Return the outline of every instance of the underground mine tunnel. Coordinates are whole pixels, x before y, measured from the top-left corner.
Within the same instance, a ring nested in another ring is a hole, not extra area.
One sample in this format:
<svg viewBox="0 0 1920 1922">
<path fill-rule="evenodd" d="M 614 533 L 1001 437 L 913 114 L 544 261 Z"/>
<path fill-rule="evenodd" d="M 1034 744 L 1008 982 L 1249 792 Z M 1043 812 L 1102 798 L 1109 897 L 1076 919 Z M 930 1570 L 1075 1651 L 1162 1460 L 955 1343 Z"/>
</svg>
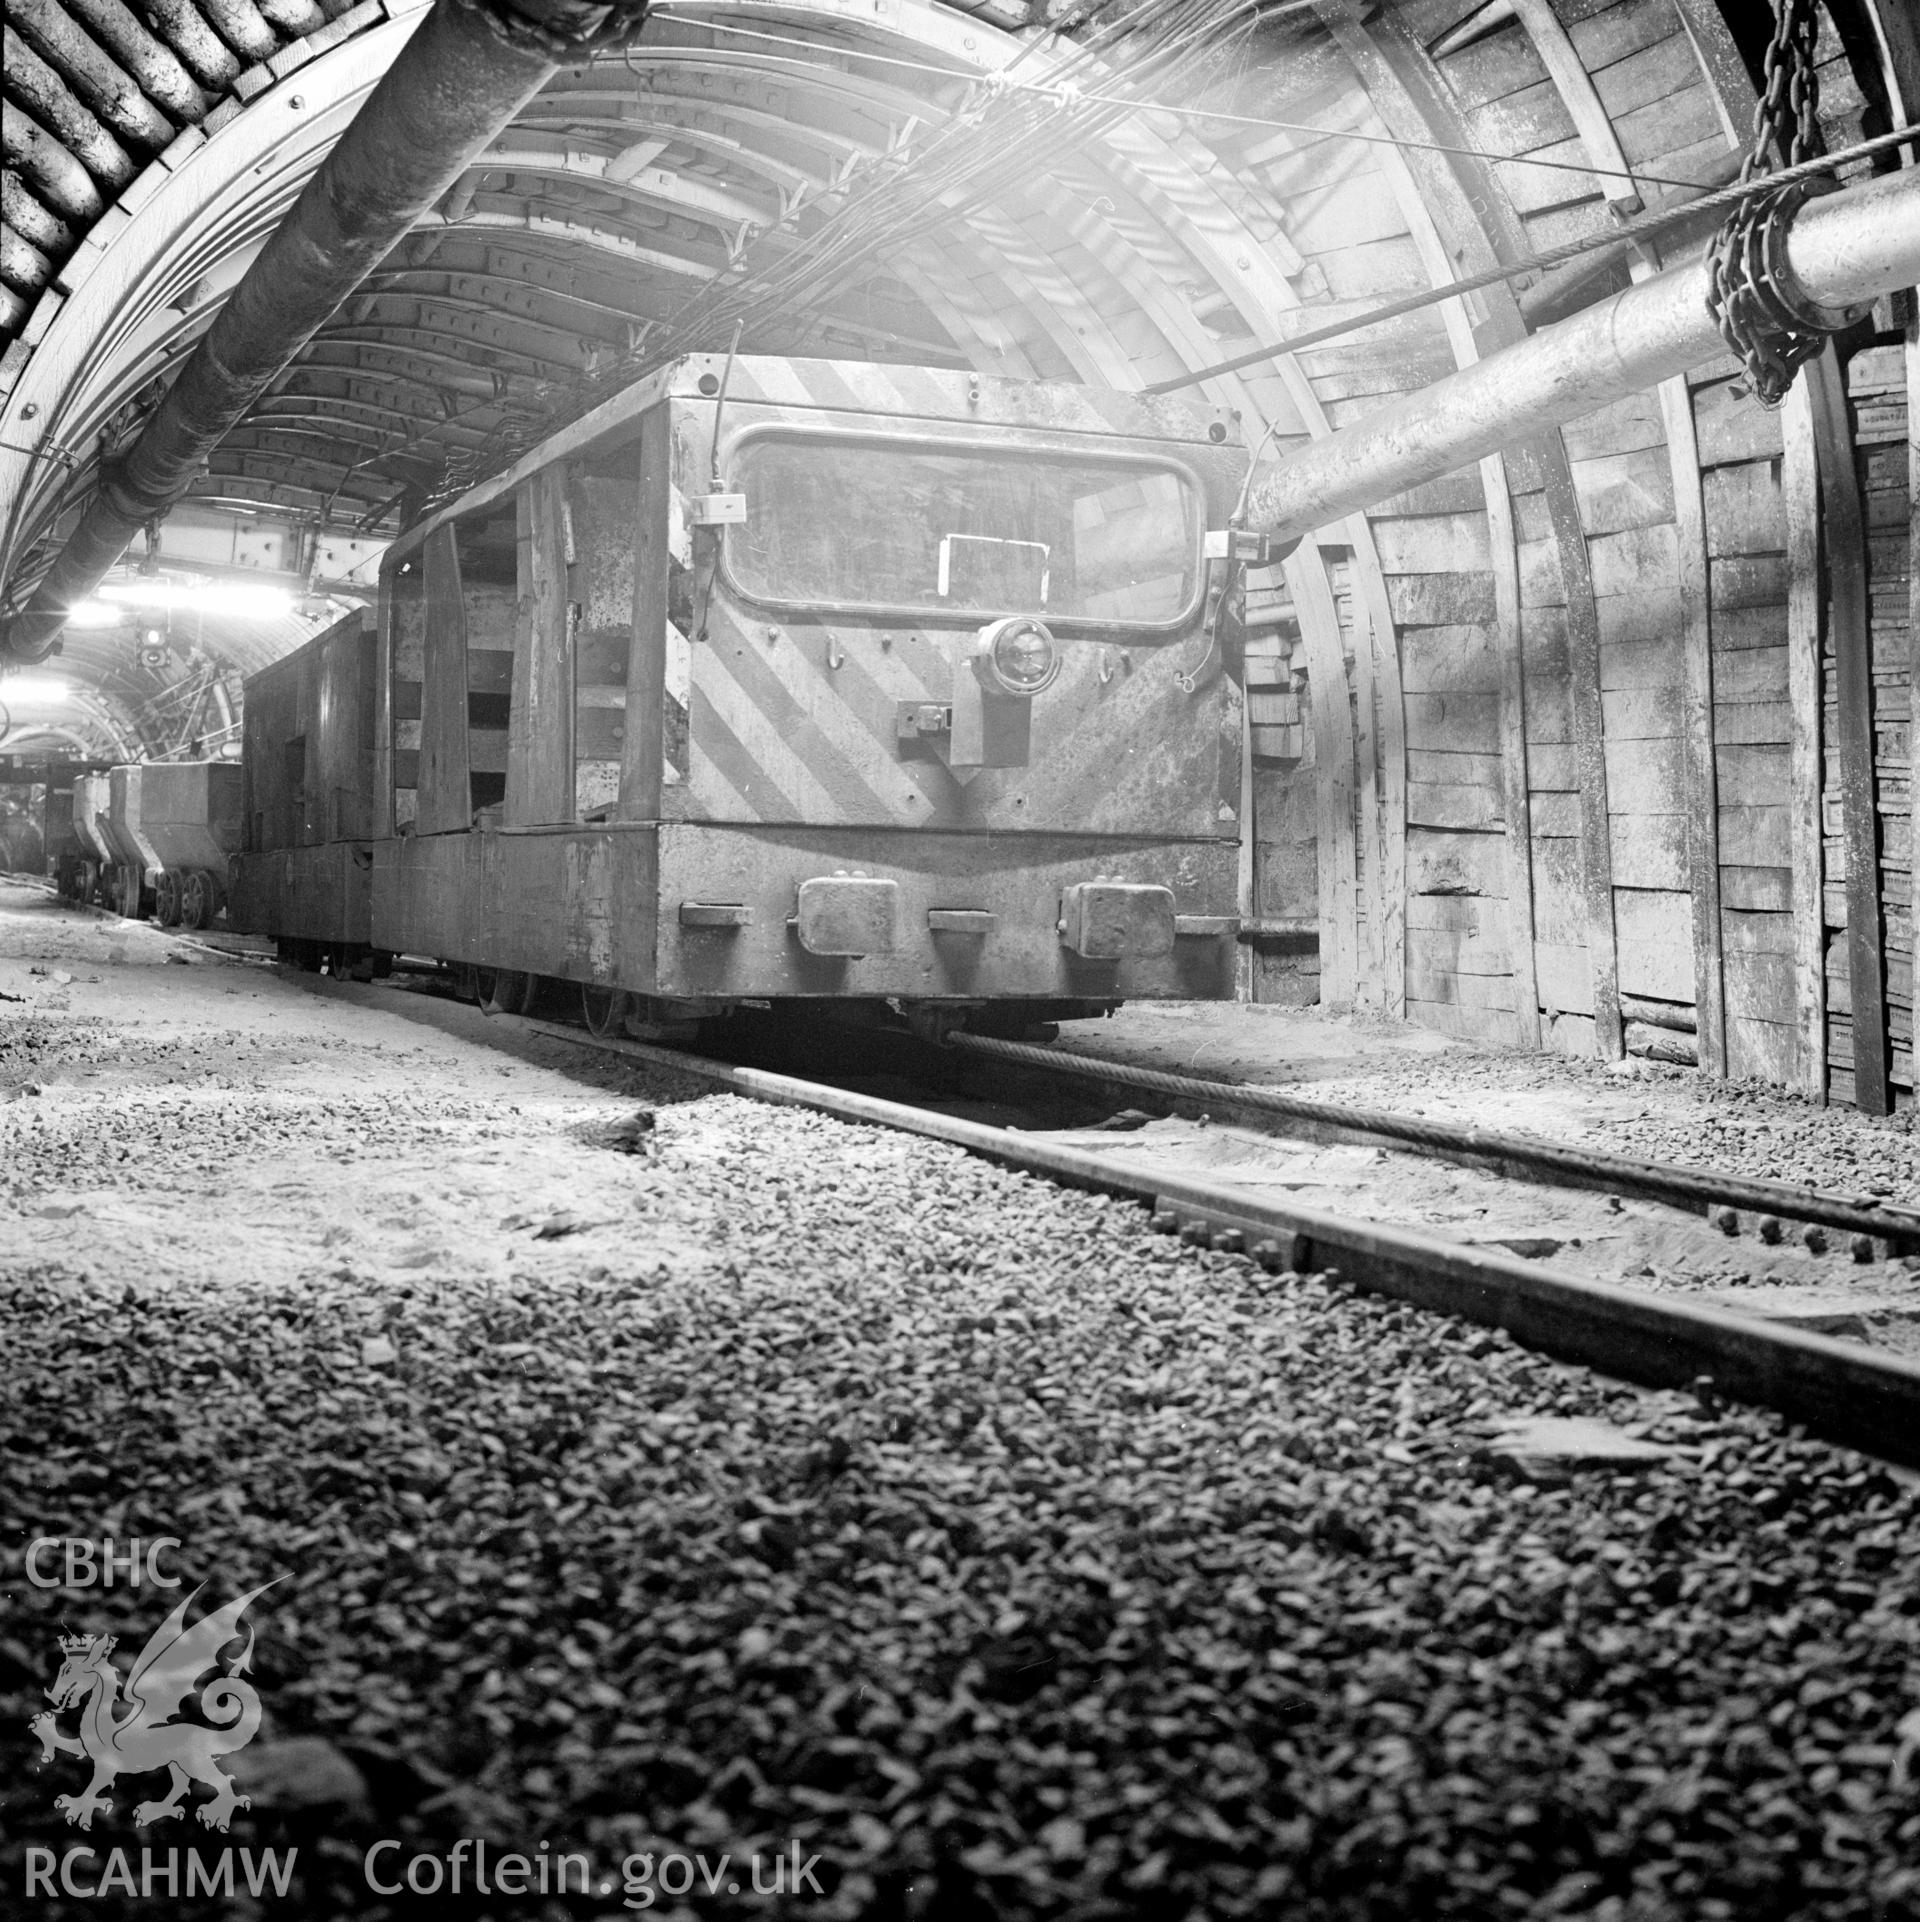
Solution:
<svg viewBox="0 0 1920 1922">
<path fill-rule="evenodd" d="M 1898 0 L 0 0 L 0 1908 L 23 1917 L 708 1918 L 1889 1922 L 1920 1907 L 1920 1163 L 1914 1141 L 1912 692 L 1920 678 L 1920 18 Z"/>
</svg>

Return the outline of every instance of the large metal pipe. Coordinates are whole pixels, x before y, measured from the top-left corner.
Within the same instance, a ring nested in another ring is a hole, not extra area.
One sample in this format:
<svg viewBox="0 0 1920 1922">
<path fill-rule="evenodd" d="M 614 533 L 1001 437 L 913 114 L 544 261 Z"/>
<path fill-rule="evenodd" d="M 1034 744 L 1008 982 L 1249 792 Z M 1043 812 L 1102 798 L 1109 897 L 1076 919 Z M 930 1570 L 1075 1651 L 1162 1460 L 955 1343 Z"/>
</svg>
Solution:
<svg viewBox="0 0 1920 1922">
<path fill-rule="evenodd" d="M 138 531 L 184 496 L 207 457 L 318 329 L 569 55 L 587 47 L 613 17 L 636 28 L 643 11 L 630 0 L 438 0 L 238 285 L 131 448 L 103 470 L 91 503 L 26 607 L 0 636 L 0 657 L 29 662 L 47 658 L 74 604 L 92 592 Z"/>
<path fill-rule="evenodd" d="M 1580 417 L 1630 392 L 1646 390 L 1725 351 L 1706 301 L 1708 269 L 1697 259 L 1654 276 L 1338 431 L 1287 453 L 1251 489 L 1248 524 L 1282 541 L 1328 526 L 1393 494 L 1454 471 L 1527 436 Z M 1836 320 L 1884 294 L 1920 283 L 1920 169 L 1911 169 L 1809 201 L 1794 220 L 1785 246 L 1788 264 L 1803 293 Z"/>
</svg>

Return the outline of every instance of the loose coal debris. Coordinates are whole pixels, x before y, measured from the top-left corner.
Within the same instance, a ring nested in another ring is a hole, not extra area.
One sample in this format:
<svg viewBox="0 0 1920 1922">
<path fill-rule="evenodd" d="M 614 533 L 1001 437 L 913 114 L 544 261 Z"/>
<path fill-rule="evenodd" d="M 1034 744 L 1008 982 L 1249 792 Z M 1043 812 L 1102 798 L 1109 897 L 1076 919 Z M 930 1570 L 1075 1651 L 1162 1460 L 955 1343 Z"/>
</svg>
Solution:
<svg viewBox="0 0 1920 1922">
<path fill-rule="evenodd" d="M 115 1822 L 81 1839 L 52 1807 L 84 1779 L 69 1757 L 41 1773 L 28 1732 L 76 1595 L 14 1585 L 0 1642 L 0 1878 L 17 1890 L 28 1845 L 300 1846 L 296 1886 L 264 1915 L 620 1915 L 620 1893 L 526 1905 L 372 1895 L 360 1860 L 378 1837 L 445 1858 L 456 1839 L 580 1850 L 611 1871 L 632 1850 L 819 1855 L 823 1893 L 779 1912 L 824 1917 L 1780 1918 L 1905 1916 L 1920 1903 L 1912 1710 L 1920 1677 L 1920 1503 L 1911 1484 L 1759 1414 L 1630 1389 L 1529 1356 L 1499 1336 L 1152 1236 L 1137 1208 L 1054 1189 L 930 1144 L 721 1097 L 661 1108 L 622 1257 L 580 1235 L 580 1265 L 490 1280 L 318 1272 L 296 1293 L 250 1285 L 241 1249 L 228 1275 L 153 1292 L 41 1268 L 4 1284 L 0 1455 L 8 1535 L 179 1536 L 179 1568 L 215 1602 L 279 1575 L 255 1609 L 253 1673 L 270 1718 L 253 1754 L 269 1790 L 219 1839 L 189 1822 L 137 1833 L 127 1811 L 159 1778 L 122 1780 Z M 1607 1419 L 1676 1451 L 1631 1472 L 1528 1473 L 1486 1443 L 1527 1415 Z M 89 1590 L 84 1618 L 138 1646 L 161 1612 L 152 1589 Z M 649 1247 L 651 1193 L 701 1201 L 705 1252 Z M 699 1890 L 654 1914 L 766 1915 L 766 1900 Z M 159 1898 L 124 1910 L 178 1918 L 217 1910 Z"/>
</svg>

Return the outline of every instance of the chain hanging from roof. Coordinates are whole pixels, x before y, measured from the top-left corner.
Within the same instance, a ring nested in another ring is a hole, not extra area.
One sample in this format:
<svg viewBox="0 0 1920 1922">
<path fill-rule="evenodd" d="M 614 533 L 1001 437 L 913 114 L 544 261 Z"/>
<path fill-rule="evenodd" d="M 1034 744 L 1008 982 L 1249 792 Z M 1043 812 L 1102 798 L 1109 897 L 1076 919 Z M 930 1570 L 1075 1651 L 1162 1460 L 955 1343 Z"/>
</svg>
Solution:
<svg viewBox="0 0 1920 1922">
<path fill-rule="evenodd" d="M 1794 216 L 1808 197 L 1838 188 L 1831 177 L 1800 181 L 1742 202 L 1707 245 L 1706 259 L 1710 275 L 1708 306 L 1730 351 L 1743 365 L 1751 391 L 1768 408 L 1780 407 L 1799 367 L 1818 353 L 1835 325 L 1800 289 L 1788 266 L 1784 244 Z M 1742 187 L 1775 164 L 1792 167 L 1813 158 L 1820 149 L 1816 47 L 1819 27 L 1818 0 L 1776 0 L 1775 30 L 1764 60 L 1765 89 L 1755 108 L 1752 143 L 1737 181 Z"/>
</svg>

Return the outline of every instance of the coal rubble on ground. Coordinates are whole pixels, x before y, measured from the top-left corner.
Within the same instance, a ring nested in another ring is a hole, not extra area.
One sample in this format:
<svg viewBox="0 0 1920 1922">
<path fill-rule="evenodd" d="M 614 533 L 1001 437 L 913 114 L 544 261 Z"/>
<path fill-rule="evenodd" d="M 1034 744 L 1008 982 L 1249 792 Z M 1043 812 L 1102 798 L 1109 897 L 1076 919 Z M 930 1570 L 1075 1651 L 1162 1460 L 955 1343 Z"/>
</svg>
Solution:
<svg viewBox="0 0 1920 1922">
<path fill-rule="evenodd" d="M 656 1125 L 656 1117 L 651 1109 L 641 1108 L 629 1117 L 617 1123 L 609 1130 L 607 1145 L 621 1152 L 633 1154 L 646 1152 Z"/>
<path fill-rule="evenodd" d="M 467 1894 L 387 1902 L 361 1869 L 375 1840 L 444 1860 L 463 1837 L 499 1850 L 580 1850 L 612 1877 L 630 1853 L 817 1858 L 821 1893 L 779 1912 L 823 1917 L 1575 1917 L 1620 1922 L 1908 1916 L 1920 1901 L 1913 1706 L 1920 1669 L 1920 1502 L 1911 1483 L 1707 1396 L 1645 1394 L 1531 1357 L 1500 1337 L 1150 1234 L 1140 1209 L 1046 1186 L 931 1144 L 712 1096 L 659 1107 L 645 1169 L 605 1159 L 609 1218 L 530 1251 L 511 1282 L 319 1270 L 294 1294 L 226 1276 L 140 1293 L 51 1267 L 8 1280 L 0 1384 L 8 1527 L 190 1537 L 223 1592 L 290 1575 L 257 1605 L 253 1676 L 273 1718 L 256 1747 L 273 1783 L 222 1839 L 181 1822 L 164 1843 L 301 1848 L 294 1892 L 262 1914 L 475 1916 L 512 1910 Z M 19 1889 L 24 1849 L 77 1843 L 52 1801 L 83 1783 L 71 1759 L 38 1772 L 25 1726 L 54 1670 L 63 1596 L 21 1589 L 0 1639 L 0 1878 Z M 1585 1467 L 1494 1443 L 1532 1417 L 1588 1418 L 1657 1445 Z M 116 1588 L 87 1604 L 135 1645 L 156 1619 L 152 1591 Z M 767 1900 L 720 1890 L 661 1899 L 655 1914 L 766 1915 Z M 624 1914 L 619 1888 L 511 1913 Z M 157 1899 L 127 1911 L 180 1917 L 224 1910 Z M 660 1231 L 669 1196 L 697 1239 Z"/>
</svg>

